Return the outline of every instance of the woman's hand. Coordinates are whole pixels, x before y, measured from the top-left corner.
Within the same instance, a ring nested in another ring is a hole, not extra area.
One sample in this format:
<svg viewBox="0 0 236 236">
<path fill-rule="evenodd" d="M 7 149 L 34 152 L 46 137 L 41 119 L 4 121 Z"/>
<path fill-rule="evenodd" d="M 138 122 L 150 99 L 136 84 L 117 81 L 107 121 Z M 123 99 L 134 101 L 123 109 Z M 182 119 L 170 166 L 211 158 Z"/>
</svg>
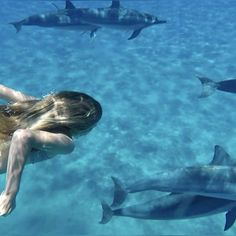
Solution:
<svg viewBox="0 0 236 236">
<path fill-rule="evenodd" d="M 14 90 L 5 86 L 1 84 L 0 85 L 0 98 L 8 101 L 15 102 L 20 102 L 30 100 L 35 100 L 36 98 L 32 96 L 29 96 L 24 94 L 19 91 Z"/>
</svg>

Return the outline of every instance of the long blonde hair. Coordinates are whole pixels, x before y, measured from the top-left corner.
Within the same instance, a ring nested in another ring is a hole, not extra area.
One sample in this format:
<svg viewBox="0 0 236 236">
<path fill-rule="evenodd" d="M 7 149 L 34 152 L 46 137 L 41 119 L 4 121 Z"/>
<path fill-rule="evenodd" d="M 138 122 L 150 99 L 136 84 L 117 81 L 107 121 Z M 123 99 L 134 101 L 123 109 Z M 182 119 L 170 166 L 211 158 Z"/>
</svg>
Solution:
<svg viewBox="0 0 236 236">
<path fill-rule="evenodd" d="M 23 129 L 28 128 L 33 130 L 56 131 L 57 129 L 64 128 L 69 129 L 71 134 L 74 135 L 89 130 L 98 122 L 102 115 L 102 109 L 100 104 L 94 99 L 87 94 L 70 91 L 63 91 L 55 94 L 51 94 L 40 100 L 32 100 L 10 104 L 6 106 L 0 106 L 0 140 L 6 136 L 10 136 L 15 130 L 23 128 Z"/>
</svg>

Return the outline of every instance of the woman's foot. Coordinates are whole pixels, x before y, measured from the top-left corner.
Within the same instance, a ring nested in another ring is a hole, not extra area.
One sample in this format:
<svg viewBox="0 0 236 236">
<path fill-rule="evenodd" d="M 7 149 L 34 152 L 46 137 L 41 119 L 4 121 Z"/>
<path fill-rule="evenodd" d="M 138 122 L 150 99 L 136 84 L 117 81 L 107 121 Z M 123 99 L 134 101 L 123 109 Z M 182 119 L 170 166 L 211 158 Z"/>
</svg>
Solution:
<svg viewBox="0 0 236 236">
<path fill-rule="evenodd" d="M 11 196 L 6 194 L 3 191 L 0 196 L 0 216 L 5 216 L 11 213 L 12 211 L 15 207 L 15 199 L 13 199 L 13 201 Z"/>
</svg>

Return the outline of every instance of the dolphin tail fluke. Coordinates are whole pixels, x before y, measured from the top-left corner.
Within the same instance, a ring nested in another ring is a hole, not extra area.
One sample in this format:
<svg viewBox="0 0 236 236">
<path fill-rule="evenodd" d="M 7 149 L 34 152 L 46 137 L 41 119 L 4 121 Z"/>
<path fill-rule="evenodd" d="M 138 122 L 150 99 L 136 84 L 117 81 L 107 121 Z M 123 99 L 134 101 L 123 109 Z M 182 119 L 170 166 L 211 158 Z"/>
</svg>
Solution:
<svg viewBox="0 0 236 236">
<path fill-rule="evenodd" d="M 11 24 L 15 27 L 16 31 L 17 34 L 21 29 L 22 27 L 22 25 L 24 21 L 20 21 L 18 22 L 12 22 L 8 24 Z"/>
<path fill-rule="evenodd" d="M 114 196 L 113 201 L 111 205 L 112 208 L 115 208 L 121 205 L 125 200 L 128 194 L 128 193 L 125 188 L 125 187 L 120 180 L 114 177 L 111 177 L 113 181 L 114 185 Z"/>
<path fill-rule="evenodd" d="M 226 221 L 225 225 L 224 230 L 225 231 L 232 227 L 235 222 L 236 218 L 236 207 L 232 209 L 226 213 Z"/>
<path fill-rule="evenodd" d="M 212 80 L 205 77 L 201 77 L 197 76 L 197 77 L 200 81 L 202 85 L 202 92 L 199 97 L 199 98 L 203 98 L 209 96 L 214 93 L 218 86 L 217 82 L 212 81 Z"/>
<path fill-rule="evenodd" d="M 102 207 L 103 211 L 103 215 L 101 221 L 98 223 L 103 224 L 104 224 L 108 223 L 111 219 L 113 215 L 113 212 L 111 208 L 107 203 L 103 201 L 104 202 L 101 202 Z"/>
</svg>

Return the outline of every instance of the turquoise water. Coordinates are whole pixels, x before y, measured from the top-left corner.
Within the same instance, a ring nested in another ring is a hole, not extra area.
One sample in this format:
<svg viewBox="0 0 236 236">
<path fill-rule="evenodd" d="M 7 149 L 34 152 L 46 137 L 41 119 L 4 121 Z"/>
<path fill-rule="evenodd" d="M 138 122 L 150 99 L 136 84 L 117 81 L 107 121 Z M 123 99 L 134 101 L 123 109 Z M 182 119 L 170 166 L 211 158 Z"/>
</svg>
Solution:
<svg viewBox="0 0 236 236">
<path fill-rule="evenodd" d="M 217 81 L 232 78 L 236 75 L 236 46 L 235 42 L 236 2 L 232 0 L 195 0 L 121 1 L 124 6 L 157 15 L 169 23 L 144 29 L 135 40 L 128 41 L 131 32 L 102 29 L 97 32 L 97 37 L 91 41 L 88 34 L 81 35 L 81 32 L 64 31 L 35 27 L 23 27 L 21 32 L 17 34 L 9 22 L 20 20 L 32 14 L 55 10 L 49 1 L 5 1 L 1 1 L 0 16 L 0 83 L 36 97 L 40 97 L 54 91 L 65 90 L 75 90 L 85 92 L 97 99 L 103 106 L 103 116 L 98 126 L 87 135 L 76 139 L 76 150 L 69 155 L 56 158 L 43 163 L 27 166 L 24 171 L 21 187 L 17 200 L 17 207 L 10 216 L 0 218 L 1 235 L 11 236 L 18 235 L 111 235 L 213 235 L 234 235 L 236 230 L 235 226 L 224 233 L 225 213 L 198 219 L 171 221 L 152 221 L 118 217 L 105 225 L 98 224 L 102 214 L 100 200 L 112 201 L 112 186 L 111 175 L 120 177 L 123 181 L 128 183 L 135 179 L 175 167 L 204 164 L 208 163 L 212 158 L 214 144 L 220 144 L 236 159 L 235 116 L 235 95 L 219 92 L 205 99 L 198 99 L 202 87 L 195 76 L 201 74 Z M 147 192 L 130 197 L 129 204 L 159 197 L 159 193 Z M 110 5 L 110 1 L 75 1 L 74 5 L 84 7 L 101 7 Z M 0 184 L 3 189 L 5 176 L 0 176 Z M 64 1 L 56 1 L 57 6 L 64 7 Z"/>
</svg>

